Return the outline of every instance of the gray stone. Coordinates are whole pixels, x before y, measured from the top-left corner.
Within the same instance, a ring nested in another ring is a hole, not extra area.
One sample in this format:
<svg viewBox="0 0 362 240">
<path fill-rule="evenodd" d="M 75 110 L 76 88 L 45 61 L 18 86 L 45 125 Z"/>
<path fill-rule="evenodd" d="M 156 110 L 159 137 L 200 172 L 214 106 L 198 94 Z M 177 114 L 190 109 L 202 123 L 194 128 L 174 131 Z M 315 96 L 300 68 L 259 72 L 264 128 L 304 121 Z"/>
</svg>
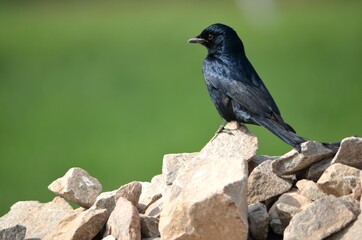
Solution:
<svg viewBox="0 0 362 240">
<path fill-rule="evenodd" d="M 332 161 L 332 163 L 340 163 L 360 169 L 362 169 L 362 138 L 354 137 L 350 137 L 342 140 L 341 145 L 336 155 Z"/>
<path fill-rule="evenodd" d="M 116 201 L 121 197 L 125 198 L 126 199 L 131 202 L 136 207 L 139 201 L 142 190 L 142 184 L 139 182 L 133 181 L 133 182 L 126 184 L 120 187 L 116 192 Z"/>
<path fill-rule="evenodd" d="M 64 176 L 56 180 L 49 185 L 48 189 L 58 195 L 66 199 L 74 202 L 80 206 L 86 208 L 91 207 L 95 203 L 97 196 L 102 192 L 102 187 L 98 180 L 90 175 L 88 172 L 80 168 L 70 168 Z"/>
<path fill-rule="evenodd" d="M 285 175 L 294 174 L 308 167 L 312 164 L 316 162 L 324 159 L 334 154 L 334 152 L 328 148 L 324 147 L 322 143 L 312 141 L 308 141 L 301 144 L 301 152 L 299 153 L 294 149 L 288 153 L 282 156 L 278 159 L 274 161 L 272 165 L 274 173 L 280 176 Z"/>
<path fill-rule="evenodd" d="M 273 173 L 272 169 L 272 165 L 273 161 L 271 160 L 267 160 L 259 165 L 253 170 L 249 176 L 248 183 L 248 204 L 251 204 L 267 200 L 273 197 L 281 194 L 288 191 L 292 186 L 293 181 L 291 177 L 285 178 L 280 177 Z"/>
<path fill-rule="evenodd" d="M 315 182 L 319 181 L 318 180 L 326 169 L 330 166 L 333 158 L 333 156 L 329 157 L 328 157 L 325 159 L 312 164 L 308 169 L 306 173 L 306 179 L 311 180 Z"/>
<path fill-rule="evenodd" d="M 351 181 L 355 182 L 359 181 L 360 170 L 349 166 L 338 163 L 336 163 L 327 168 L 318 181 L 318 185 L 324 192 L 328 194 L 332 194 L 336 196 L 340 196 L 347 195 L 353 192 L 353 188 L 351 185 Z"/>
<path fill-rule="evenodd" d="M 287 226 L 288 226 L 290 221 L 294 215 L 302 210 L 306 206 L 312 202 L 309 199 L 301 195 L 294 191 L 286 193 L 284 193 L 272 206 L 269 211 L 270 221 L 270 225 L 274 232 L 282 236 L 284 231 Z"/>
<path fill-rule="evenodd" d="M 253 239 L 258 240 L 264 240 L 267 238 L 269 227 L 269 215 L 265 206 L 266 205 L 264 205 L 260 203 L 255 203 L 257 204 L 252 204 L 248 206 L 248 213 L 249 233 Z"/>
<path fill-rule="evenodd" d="M 140 217 L 141 227 L 141 233 L 142 237 L 160 237 L 160 233 L 158 229 L 159 223 L 159 219 L 155 217 L 151 217 L 146 215 L 142 215 L 141 213 Z"/>
<path fill-rule="evenodd" d="M 315 182 L 308 180 L 302 179 L 296 183 L 296 187 L 298 188 L 300 194 L 304 196 L 313 201 L 326 196 L 328 195 L 322 191 Z"/>
<path fill-rule="evenodd" d="M 166 240 L 171 239 L 175 240 L 186 239 L 190 240 L 197 239 L 247 239 L 248 228 L 247 215 L 246 190 L 247 186 L 247 162 L 242 159 L 221 158 L 217 159 L 194 159 L 189 161 L 181 168 L 177 177 L 170 189 L 164 197 L 163 205 L 163 209 L 161 213 L 159 230 L 161 234 L 161 238 Z"/>
<path fill-rule="evenodd" d="M 0 240 L 23 240 L 25 237 L 26 233 L 26 229 L 24 226 L 20 225 L 15 225 L 15 226 L 3 229 L 0 228 Z"/>
<path fill-rule="evenodd" d="M 199 153 L 197 152 L 195 153 L 188 153 L 168 154 L 164 155 L 163 159 L 162 170 L 162 175 L 164 176 L 166 185 L 171 185 L 175 179 L 177 175 L 179 169 L 182 167 L 184 163 L 196 157 Z"/>
<path fill-rule="evenodd" d="M 8 228 L 18 224 L 26 227 L 26 233 L 25 238 L 36 238 L 45 239 L 49 232 L 56 228 L 59 224 L 62 219 L 72 214 L 74 210 L 64 199 L 59 197 L 55 197 L 52 202 L 46 203 L 41 203 L 37 201 L 23 201 L 15 203 L 11 208 L 10 212 L 0 218 L 0 229 Z"/>
<path fill-rule="evenodd" d="M 111 235 L 118 239 L 137 240 L 141 240 L 141 232 L 140 219 L 139 214 L 136 207 L 132 203 L 126 199 L 121 196 L 117 201 L 116 206 L 110 216 L 106 225 L 106 230 L 104 236 Z"/>
<path fill-rule="evenodd" d="M 248 160 L 255 156 L 258 147 L 258 143 L 257 139 L 244 125 L 240 125 L 235 122 L 229 122 L 225 127 L 226 131 L 232 131 L 229 133 L 224 131 L 215 136 L 212 140 L 210 140 L 207 144 L 200 152 L 198 158 L 202 159 L 209 158 L 217 159 L 222 158 L 232 158 L 243 159 Z"/>
<path fill-rule="evenodd" d="M 357 217 L 358 213 L 354 212 L 351 208 L 350 203 L 343 199 L 331 195 L 317 200 L 307 206 L 300 212 L 295 215 L 290 222 L 289 226 L 284 230 L 284 239 L 287 240 L 311 239 L 316 240 L 321 240 L 342 229 Z"/>
</svg>

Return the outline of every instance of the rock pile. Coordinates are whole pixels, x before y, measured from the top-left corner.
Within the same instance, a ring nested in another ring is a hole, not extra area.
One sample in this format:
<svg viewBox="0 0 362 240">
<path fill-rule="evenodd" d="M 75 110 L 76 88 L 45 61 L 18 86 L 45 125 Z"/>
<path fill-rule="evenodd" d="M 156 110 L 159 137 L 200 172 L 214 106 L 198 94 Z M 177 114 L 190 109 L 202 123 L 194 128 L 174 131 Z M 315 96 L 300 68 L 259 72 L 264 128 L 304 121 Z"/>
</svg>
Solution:
<svg viewBox="0 0 362 240">
<path fill-rule="evenodd" d="M 149 182 L 131 182 L 111 192 L 103 192 L 99 181 L 80 168 L 72 168 L 62 177 L 50 184 L 48 188 L 57 195 L 50 203 L 40 203 L 36 201 L 25 201 L 14 204 L 6 215 L 0 218 L 0 239 L 57 239 L 61 240 L 72 239 L 142 240 L 140 239 L 187 240 L 199 239 L 216 240 L 249 239 L 253 240 L 274 239 L 330 239 L 361 239 L 362 233 L 361 197 L 362 165 L 362 139 L 354 137 L 344 139 L 338 152 L 334 152 L 317 142 L 310 141 L 302 144 L 301 153 L 293 150 L 282 156 L 275 157 L 265 156 L 256 156 L 257 140 L 245 127 L 227 124 L 231 131 L 221 133 L 204 147 L 200 152 L 194 153 L 169 154 L 164 156 L 162 174 L 156 176 Z M 74 210 L 68 201 L 75 203 L 80 207 Z"/>
</svg>

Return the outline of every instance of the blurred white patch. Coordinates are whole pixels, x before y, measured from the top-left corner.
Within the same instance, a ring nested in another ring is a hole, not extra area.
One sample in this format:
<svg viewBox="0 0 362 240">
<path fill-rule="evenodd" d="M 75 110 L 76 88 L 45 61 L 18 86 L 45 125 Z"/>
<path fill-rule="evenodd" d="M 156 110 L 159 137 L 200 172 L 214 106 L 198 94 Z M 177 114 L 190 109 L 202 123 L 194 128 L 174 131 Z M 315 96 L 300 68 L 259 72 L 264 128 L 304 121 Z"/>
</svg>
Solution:
<svg viewBox="0 0 362 240">
<path fill-rule="evenodd" d="M 93 186 L 94 185 L 92 181 L 87 177 L 86 176 L 82 176 L 82 180 L 89 186 Z"/>
</svg>

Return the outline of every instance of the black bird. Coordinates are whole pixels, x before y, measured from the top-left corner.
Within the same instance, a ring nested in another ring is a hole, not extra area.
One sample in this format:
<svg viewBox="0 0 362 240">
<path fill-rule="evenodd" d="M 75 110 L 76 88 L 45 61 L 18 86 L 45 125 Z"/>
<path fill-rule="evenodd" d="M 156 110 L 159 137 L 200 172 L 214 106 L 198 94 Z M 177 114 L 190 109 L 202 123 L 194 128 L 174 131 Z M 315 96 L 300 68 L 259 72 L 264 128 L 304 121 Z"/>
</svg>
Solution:
<svg viewBox="0 0 362 240">
<path fill-rule="evenodd" d="M 285 142 L 300 151 L 300 144 L 308 140 L 296 134 L 293 128 L 284 121 L 278 108 L 271 95 L 246 56 L 243 44 L 237 34 L 231 27 L 218 23 L 210 26 L 203 30 L 200 35 L 188 40 L 189 43 L 198 43 L 206 47 L 209 52 L 203 62 L 203 73 L 209 94 L 218 112 L 226 121 L 219 129 L 217 133 L 222 131 L 227 122 L 234 121 L 241 123 L 253 124 L 263 126 Z"/>
</svg>

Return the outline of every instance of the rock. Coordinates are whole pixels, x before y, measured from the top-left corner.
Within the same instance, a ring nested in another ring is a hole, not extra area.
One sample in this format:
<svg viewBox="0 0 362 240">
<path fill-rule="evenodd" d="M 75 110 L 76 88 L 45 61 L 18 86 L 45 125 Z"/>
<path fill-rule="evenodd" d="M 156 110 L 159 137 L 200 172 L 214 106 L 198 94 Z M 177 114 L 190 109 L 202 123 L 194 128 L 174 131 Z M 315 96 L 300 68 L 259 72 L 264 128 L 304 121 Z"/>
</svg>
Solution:
<svg viewBox="0 0 362 240">
<path fill-rule="evenodd" d="M 116 238 L 115 238 L 111 235 L 109 235 L 105 237 L 101 240 L 116 240 Z"/>
<path fill-rule="evenodd" d="M 338 231 L 346 226 L 357 217 L 358 213 L 354 212 L 351 208 L 350 203 L 343 199 L 331 195 L 317 200 L 307 206 L 300 212 L 295 215 L 290 222 L 289 226 L 284 231 L 284 240 L 305 239 L 311 239 L 316 240 L 323 239 Z"/>
<path fill-rule="evenodd" d="M 162 210 L 163 203 L 163 199 L 161 198 L 157 200 L 156 201 L 149 205 L 144 213 L 148 216 L 159 218 Z"/>
<path fill-rule="evenodd" d="M 46 240 L 61 240 L 65 239 L 70 240 L 86 240 L 94 238 L 97 234 L 101 231 L 105 224 L 109 215 L 106 209 L 99 209 L 91 208 L 84 211 L 75 213 L 67 217 L 63 218 L 59 225 L 53 230 L 49 237 L 43 238 Z"/>
<path fill-rule="evenodd" d="M 164 177 L 166 185 L 172 185 L 172 184 L 176 177 L 178 171 L 183 164 L 191 159 L 196 157 L 199 153 L 197 152 L 195 153 L 186 153 L 172 154 L 168 154 L 164 155 L 163 159 L 162 170 L 162 174 Z"/>
<path fill-rule="evenodd" d="M 159 223 L 159 219 L 155 217 L 151 217 L 146 215 L 140 215 L 141 231 L 142 238 L 143 237 L 160 237 L 160 233 L 158 229 Z"/>
<path fill-rule="evenodd" d="M 0 240 L 23 240 L 25 237 L 26 233 L 26 229 L 24 226 L 20 225 L 15 225 L 15 226 L 3 229 L 0 228 Z"/>
<path fill-rule="evenodd" d="M 246 161 L 242 159 L 226 158 L 220 158 L 216 159 L 194 159 L 188 162 L 181 168 L 177 177 L 170 189 L 164 196 L 163 209 L 161 213 L 159 229 L 161 234 L 161 239 L 186 239 L 191 240 L 196 239 L 200 240 L 205 239 L 247 239 L 248 230 L 247 213 L 246 193 L 247 181 L 247 165 Z"/>
<path fill-rule="evenodd" d="M 0 229 L 12 227 L 18 224 L 26 227 L 26 233 L 25 238 L 36 238 L 45 239 L 49 232 L 56 228 L 57 226 L 63 218 L 73 214 L 73 208 L 63 199 L 59 197 L 55 197 L 52 202 L 46 203 L 40 203 L 37 201 L 24 201 L 15 203 L 11 208 L 10 212 L 0 218 Z"/>
<path fill-rule="evenodd" d="M 130 201 L 135 207 L 137 204 L 142 190 L 142 186 L 141 183 L 137 182 L 132 182 L 122 186 L 118 189 L 113 191 L 101 193 L 97 198 L 96 201 L 92 207 L 92 208 L 99 209 L 106 209 L 109 213 L 108 215 L 113 211 L 116 204 L 116 201 L 121 197 L 122 197 Z"/>
<path fill-rule="evenodd" d="M 258 143 L 257 139 L 244 125 L 240 125 L 235 122 L 229 122 L 225 127 L 226 131 L 221 132 L 210 141 L 201 151 L 198 158 L 202 159 L 206 159 L 232 158 L 249 160 L 255 155 L 258 147 Z M 231 133 L 225 132 L 227 131 L 231 131 Z"/>
<path fill-rule="evenodd" d="M 294 215 L 302 210 L 306 206 L 312 202 L 309 199 L 301 195 L 294 191 L 286 193 L 284 193 L 272 206 L 269 211 L 270 221 L 270 225 L 274 232 L 282 236 L 284 231 L 287 226 L 288 226 L 290 221 Z"/>
<path fill-rule="evenodd" d="M 362 138 L 354 137 L 350 137 L 342 140 L 341 145 L 336 155 L 332 161 L 332 163 L 340 163 L 360 169 L 362 169 Z"/>
<path fill-rule="evenodd" d="M 312 141 L 308 141 L 301 144 L 301 152 L 299 153 L 294 149 L 273 162 L 272 166 L 273 168 L 273 172 L 279 176 L 284 175 L 294 174 L 308 167 L 312 164 L 316 162 L 326 158 L 334 154 L 333 151 L 328 148 L 324 147 L 322 143 Z"/>
<path fill-rule="evenodd" d="M 248 172 L 249 174 L 259 165 L 264 162 L 268 160 L 274 160 L 280 158 L 279 156 L 255 156 L 249 160 L 248 163 Z"/>
<path fill-rule="evenodd" d="M 336 196 L 341 196 L 350 194 L 353 190 L 351 185 L 351 181 L 357 182 L 359 179 L 360 170 L 349 166 L 338 163 L 336 163 L 327 168 L 323 174 L 318 181 L 318 185 L 324 192 L 328 194 L 332 194 Z"/>
<path fill-rule="evenodd" d="M 142 238 L 142 240 L 159 240 L 162 238 L 156 237 L 154 238 Z"/>
<path fill-rule="evenodd" d="M 161 175 L 157 175 L 152 178 L 151 182 L 141 182 L 142 186 L 142 192 L 139 199 L 139 203 L 137 207 L 137 208 L 141 210 L 145 210 L 145 207 L 151 204 L 156 200 L 162 196 L 162 193 L 165 191 L 166 185 L 163 175 L 159 174 Z"/>
<path fill-rule="evenodd" d="M 259 203 L 255 203 L 248 206 L 248 214 L 249 232 L 253 239 L 258 240 L 263 240 L 267 239 L 268 232 L 269 228 L 269 215 L 266 208 L 263 204 Z"/>
<path fill-rule="evenodd" d="M 91 207 L 95 203 L 97 196 L 101 193 L 102 189 L 101 185 L 97 179 L 89 175 L 89 173 L 84 170 L 80 168 L 70 168 L 64 176 L 56 180 L 49 185 L 48 189 L 58 195 L 66 199 L 74 202 L 80 206 L 87 208 Z"/>
<path fill-rule="evenodd" d="M 315 182 L 317 182 L 320 177 L 323 173 L 331 164 L 333 157 L 332 155 L 331 157 L 327 157 L 326 159 L 319 161 L 311 165 L 306 172 L 306 179 L 311 180 Z"/>
<path fill-rule="evenodd" d="M 114 236 L 116 239 L 139 240 L 141 239 L 141 232 L 140 219 L 139 214 L 136 207 L 132 203 L 126 199 L 122 197 L 120 197 L 117 202 L 115 208 L 111 214 L 107 223 L 106 226 L 105 236 L 110 235 Z"/>
<path fill-rule="evenodd" d="M 327 238 L 325 239 L 328 240 L 361 240 L 362 232 L 362 215 L 360 214 L 356 220 L 345 228 L 338 232 Z"/>
<path fill-rule="evenodd" d="M 142 184 L 138 182 L 134 181 L 134 182 L 129 183 L 120 187 L 116 192 L 116 201 L 121 197 L 125 198 L 126 199 L 131 202 L 136 207 L 139 201 L 142 190 Z"/>
<path fill-rule="evenodd" d="M 259 202 L 264 201 L 273 197 L 281 194 L 288 191 L 292 186 L 292 178 L 284 178 L 280 177 L 273 173 L 272 169 L 272 165 L 273 161 L 271 160 L 267 160 L 259 165 L 253 170 L 249 176 L 248 183 L 248 204 L 251 204 Z"/>
<path fill-rule="evenodd" d="M 296 187 L 298 188 L 300 194 L 304 196 L 313 201 L 323 197 L 327 196 L 318 186 L 315 182 L 308 180 L 302 179 L 296 183 Z"/>
</svg>

